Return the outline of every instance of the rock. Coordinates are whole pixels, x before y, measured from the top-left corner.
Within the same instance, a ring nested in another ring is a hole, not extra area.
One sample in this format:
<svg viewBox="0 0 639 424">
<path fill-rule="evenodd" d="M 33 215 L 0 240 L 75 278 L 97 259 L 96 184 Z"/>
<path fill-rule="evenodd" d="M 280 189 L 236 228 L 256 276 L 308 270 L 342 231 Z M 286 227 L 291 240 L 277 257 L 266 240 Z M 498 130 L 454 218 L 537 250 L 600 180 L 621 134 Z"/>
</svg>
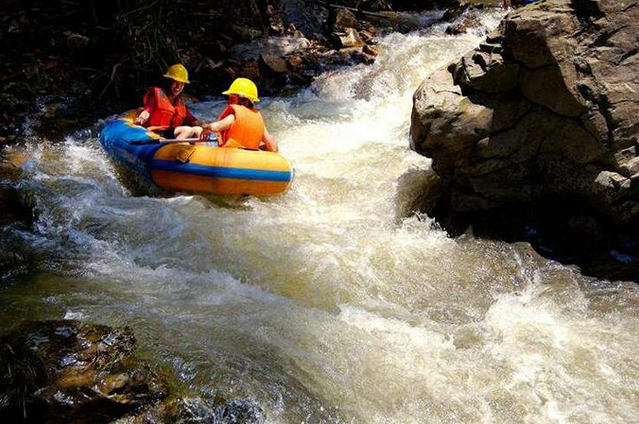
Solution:
<svg viewBox="0 0 639 424">
<path fill-rule="evenodd" d="M 4 184 L 0 184 L 0 204 L 2 204 L 2 213 L 0 213 L 0 228 L 4 227 L 13 223 L 20 223 L 28 226 L 33 222 L 33 213 L 28 205 L 25 204 L 20 197 L 18 192 L 13 188 Z M 4 167 L 0 167 L 0 178 L 6 178 Z"/>
<path fill-rule="evenodd" d="M 299 56 L 292 56 L 288 58 L 288 64 L 289 64 L 291 68 L 298 68 L 303 62 L 302 58 Z"/>
<path fill-rule="evenodd" d="M 80 34 L 68 32 L 65 32 L 66 37 L 66 43 L 68 48 L 73 51 L 79 51 L 87 49 L 90 41 L 89 37 Z"/>
<path fill-rule="evenodd" d="M 431 170 L 423 170 L 411 169 L 401 176 L 398 182 L 398 186 L 395 198 L 395 203 L 397 206 L 396 219 L 400 220 L 417 212 L 431 214 L 436 206 L 441 190 L 439 183 L 439 177 Z M 416 191 L 419 195 L 415 196 Z"/>
<path fill-rule="evenodd" d="M 358 20 L 352 12 L 346 9 L 339 8 L 335 10 L 332 16 L 329 20 L 331 23 L 331 27 L 335 30 L 343 30 L 347 28 L 358 28 L 359 24 Z"/>
<path fill-rule="evenodd" d="M 368 65 L 374 63 L 375 59 L 375 56 L 370 54 L 365 53 L 363 48 L 351 48 L 342 50 L 350 50 L 350 55 L 354 62 L 355 63 L 363 63 Z"/>
<path fill-rule="evenodd" d="M 264 35 L 263 31 L 253 28 L 237 25 L 231 25 L 229 28 L 230 33 L 235 39 L 240 40 L 252 40 L 260 38 Z"/>
<path fill-rule="evenodd" d="M 362 30 L 359 33 L 364 42 L 365 42 L 372 45 L 378 44 L 378 40 L 375 34 L 374 27 L 370 27 L 374 30 L 372 32 L 370 29 Z"/>
<path fill-rule="evenodd" d="M 523 69 L 521 77 L 520 87 L 525 97 L 534 103 L 540 104 L 549 108 L 559 115 L 577 117 L 587 112 L 588 108 L 584 99 L 576 92 L 568 87 L 574 87 L 575 82 L 573 78 L 567 78 L 567 74 L 557 67 L 552 66 L 538 69 Z"/>
<path fill-rule="evenodd" d="M 445 33 L 451 35 L 457 35 L 468 32 L 469 29 L 480 27 L 481 25 L 481 21 L 477 15 L 469 15 L 458 21 L 454 23 L 447 27 Z"/>
<path fill-rule="evenodd" d="M 358 47 L 365 45 L 364 41 L 362 40 L 357 31 L 353 28 L 347 28 L 342 32 L 338 33 L 334 33 L 339 45 L 341 48 Z"/>
<path fill-rule="evenodd" d="M 362 9 L 375 12 L 378 11 L 384 11 L 393 10 L 391 5 L 392 1 L 382 0 L 363 0 L 357 3 Z"/>
<path fill-rule="evenodd" d="M 269 18 L 269 27 L 271 35 L 283 35 L 286 30 L 286 23 L 285 16 L 280 13 L 276 14 L 272 14 Z"/>
<path fill-rule="evenodd" d="M 165 403 L 162 408 L 155 411 L 154 415 L 162 419 L 162 422 L 170 422 L 183 423 L 198 422 L 226 424 L 261 424 L 266 422 L 264 413 L 258 405 L 248 400 L 237 400 L 227 401 L 219 398 L 212 401 L 207 401 L 200 399 L 192 399 L 184 398 Z"/>
<path fill-rule="evenodd" d="M 588 2 L 564 0 L 546 0 L 506 16 L 501 25 L 475 50 L 431 75 L 414 93 L 411 123 L 411 148 L 433 159 L 433 166 L 445 188 L 450 213 L 496 208 L 540 200 L 553 196 L 585 200 L 619 227 L 639 224 L 639 192 L 633 181 L 639 170 L 637 151 L 634 147 L 639 138 L 639 83 L 635 76 L 639 74 L 638 43 L 635 36 L 639 31 L 639 3 L 631 0 Z M 573 225 L 577 230 L 593 225 Z"/>
<path fill-rule="evenodd" d="M 454 67 L 453 74 L 455 79 L 455 83 L 469 87 L 479 91 L 494 93 L 511 91 L 517 86 L 519 79 L 520 65 L 516 63 L 505 63 L 502 56 L 498 54 L 488 53 L 481 50 L 480 51 L 472 52 L 463 57 L 461 61 Z"/>
<path fill-rule="evenodd" d="M 168 384 L 148 367 L 133 360 L 131 355 L 135 347 L 135 338 L 128 328 L 118 329 L 71 320 L 60 321 L 24 322 L 0 337 L 0 386 L 3 390 L 0 408 L 3 418 L 9 422 L 23 421 L 24 415 L 31 422 L 61 423 L 68 422 L 80 423 L 109 422 L 125 415 L 139 412 L 156 404 L 168 394 Z"/>
<path fill-rule="evenodd" d="M 449 5 L 451 6 L 447 7 L 441 20 L 447 22 L 451 22 L 456 19 L 460 17 L 463 13 L 469 9 L 469 5 L 465 3 L 461 3 L 457 2 L 457 4 Z M 410 10 L 415 10 L 414 8 Z"/>
<path fill-rule="evenodd" d="M 271 38 L 257 40 L 249 43 L 238 44 L 229 49 L 230 56 L 240 60 L 257 60 L 261 54 L 272 54 L 283 57 L 293 53 L 304 51 L 310 47 L 309 39 L 296 37 L 269 37 Z"/>
<path fill-rule="evenodd" d="M 363 53 L 376 57 L 379 54 L 377 50 L 372 47 L 368 45 L 365 45 L 363 48 Z"/>
<path fill-rule="evenodd" d="M 281 4 L 282 10 L 286 13 L 287 21 L 294 24 L 296 28 L 306 34 L 323 33 L 329 15 L 329 9 L 321 5 L 303 0 L 281 0 Z"/>
<path fill-rule="evenodd" d="M 265 65 L 270 71 L 277 74 L 284 73 L 288 71 L 287 65 L 287 61 L 279 56 L 274 54 L 261 54 L 260 59 L 261 63 Z"/>
</svg>

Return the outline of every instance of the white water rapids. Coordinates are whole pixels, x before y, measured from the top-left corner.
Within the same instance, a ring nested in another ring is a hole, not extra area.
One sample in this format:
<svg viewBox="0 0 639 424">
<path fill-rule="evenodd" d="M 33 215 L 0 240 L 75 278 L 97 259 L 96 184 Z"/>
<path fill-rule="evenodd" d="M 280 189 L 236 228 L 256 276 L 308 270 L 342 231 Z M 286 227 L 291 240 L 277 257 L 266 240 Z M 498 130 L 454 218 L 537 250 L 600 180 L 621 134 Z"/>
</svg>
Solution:
<svg viewBox="0 0 639 424">
<path fill-rule="evenodd" d="M 210 199 L 195 195 L 149 196 L 131 194 L 95 138 L 68 138 L 64 143 L 32 142 L 9 153 L 28 157 L 19 189 L 34 202 L 38 216 L 34 231 L 11 235 L 37 256 L 42 273 L 0 292 L 0 320 L 3 326 L 28 318 L 77 318 L 102 324 L 131 326 L 137 336 L 141 355 L 179 375 L 183 391 L 191 396 L 222 396 L 255 400 L 271 423 L 639 423 L 639 291 L 635 284 L 599 281 L 581 276 L 577 270 L 538 257 L 528 245 L 478 240 L 469 235 L 450 240 L 429 218 L 407 213 L 412 197 L 419 195 L 419 179 L 401 176 L 430 166 L 428 160 L 407 149 L 412 93 L 427 75 L 477 45 L 484 33 L 448 37 L 439 25 L 421 33 L 389 35 L 380 41 L 380 56 L 374 65 L 335 70 L 318 78 L 311 88 L 293 98 L 269 99 L 262 108 L 270 129 L 297 170 L 292 190 L 276 198 Z M 220 101 L 194 104 L 194 112 L 212 119 L 222 108 Z M 486 27 L 496 27 L 501 13 L 488 11 L 482 18 Z"/>
</svg>

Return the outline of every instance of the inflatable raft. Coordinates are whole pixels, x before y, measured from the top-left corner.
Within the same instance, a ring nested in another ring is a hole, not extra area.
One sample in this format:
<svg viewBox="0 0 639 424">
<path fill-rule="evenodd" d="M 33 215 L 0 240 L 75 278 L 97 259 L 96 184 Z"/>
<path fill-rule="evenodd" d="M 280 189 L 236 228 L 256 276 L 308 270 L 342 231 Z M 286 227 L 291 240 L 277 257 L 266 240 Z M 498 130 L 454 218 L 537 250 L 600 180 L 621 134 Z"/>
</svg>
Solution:
<svg viewBox="0 0 639 424">
<path fill-rule="evenodd" d="M 225 195 L 255 195 L 260 196 L 277 194 L 285 191 L 292 182 L 294 174 L 290 163 L 284 158 L 276 153 L 270 152 L 217 147 L 215 143 L 162 143 L 159 136 L 143 127 L 133 124 L 134 113 L 130 113 L 106 125 L 99 137 L 101 143 L 106 152 L 118 162 L 133 170 L 144 179 L 166 190 L 197 192 Z"/>
</svg>

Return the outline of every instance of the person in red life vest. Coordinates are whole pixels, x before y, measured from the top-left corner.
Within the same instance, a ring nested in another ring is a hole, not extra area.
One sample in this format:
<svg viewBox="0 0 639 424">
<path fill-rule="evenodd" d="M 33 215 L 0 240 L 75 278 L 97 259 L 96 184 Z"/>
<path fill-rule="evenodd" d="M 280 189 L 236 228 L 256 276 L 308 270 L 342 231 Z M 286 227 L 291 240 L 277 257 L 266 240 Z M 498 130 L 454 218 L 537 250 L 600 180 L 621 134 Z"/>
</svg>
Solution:
<svg viewBox="0 0 639 424">
<path fill-rule="evenodd" d="M 202 131 L 202 122 L 191 114 L 184 102 L 182 95 L 185 85 L 189 83 L 187 70 L 182 64 L 175 64 L 168 68 L 167 72 L 163 75 L 167 80 L 164 88 L 156 87 L 149 88 L 144 97 L 144 109 L 134 121 L 135 124 L 142 125 L 162 134 L 166 138 L 172 138 L 183 139 L 193 137 L 199 137 Z"/>
<path fill-rule="evenodd" d="M 274 139 L 269 133 L 266 127 L 261 113 L 255 108 L 254 103 L 259 102 L 257 87 L 252 81 L 246 78 L 237 78 L 231 85 L 229 89 L 221 94 L 229 96 L 227 105 L 217 121 L 203 125 L 204 131 L 201 135 L 201 140 L 207 140 L 211 132 L 218 134 L 219 147 L 240 148 L 252 150 L 263 150 L 277 152 L 278 146 Z"/>
</svg>

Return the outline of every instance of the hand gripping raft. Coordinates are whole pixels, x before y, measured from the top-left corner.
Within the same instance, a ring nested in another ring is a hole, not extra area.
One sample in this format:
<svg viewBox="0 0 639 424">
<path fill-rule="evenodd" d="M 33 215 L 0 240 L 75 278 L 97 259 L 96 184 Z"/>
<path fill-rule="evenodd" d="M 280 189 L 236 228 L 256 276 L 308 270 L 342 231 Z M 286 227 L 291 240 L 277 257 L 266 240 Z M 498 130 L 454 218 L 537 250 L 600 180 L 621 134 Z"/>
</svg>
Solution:
<svg viewBox="0 0 639 424">
<path fill-rule="evenodd" d="M 247 195 L 266 196 L 284 192 L 292 182 L 294 173 L 290 163 L 278 153 L 230 148 L 222 148 L 206 143 L 187 144 L 175 143 L 162 143 L 159 136 L 143 127 L 133 124 L 134 113 L 129 113 L 105 126 L 100 135 L 100 142 L 107 153 L 118 162 L 132 169 L 145 179 L 166 190 L 196 192 L 224 195 Z"/>
</svg>

